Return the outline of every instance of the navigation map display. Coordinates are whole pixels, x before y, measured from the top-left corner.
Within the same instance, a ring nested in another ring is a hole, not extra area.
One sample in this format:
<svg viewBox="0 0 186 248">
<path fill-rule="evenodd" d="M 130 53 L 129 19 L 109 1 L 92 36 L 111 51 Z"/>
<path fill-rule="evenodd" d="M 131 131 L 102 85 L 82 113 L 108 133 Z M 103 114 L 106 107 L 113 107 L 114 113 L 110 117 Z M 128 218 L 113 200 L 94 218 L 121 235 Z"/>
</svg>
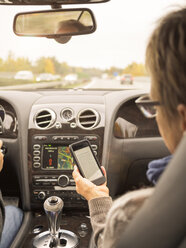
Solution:
<svg viewBox="0 0 186 248">
<path fill-rule="evenodd" d="M 72 157 L 68 146 L 60 146 L 48 144 L 45 144 L 43 147 L 43 164 L 42 168 L 44 169 L 48 169 L 65 170 L 73 170 L 73 159 Z"/>
</svg>

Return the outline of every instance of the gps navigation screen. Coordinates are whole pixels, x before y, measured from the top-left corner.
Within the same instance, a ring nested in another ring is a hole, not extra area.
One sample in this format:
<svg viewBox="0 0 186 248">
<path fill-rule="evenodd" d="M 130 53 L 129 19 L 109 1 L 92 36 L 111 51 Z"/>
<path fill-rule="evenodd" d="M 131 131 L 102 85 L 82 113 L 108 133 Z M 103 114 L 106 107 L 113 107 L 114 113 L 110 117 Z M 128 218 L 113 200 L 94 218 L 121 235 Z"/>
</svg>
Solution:
<svg viewBox="0 0 186 248">
<path fill-rule="evenodd" d="M 67 146 L 54 146 L 50 144 L 47 144 L 43 146 L 43 169 L 48 169 L 67 170 L 73 170 L 73 159 L 70 153 L 69 147 Z"/>
</svg>

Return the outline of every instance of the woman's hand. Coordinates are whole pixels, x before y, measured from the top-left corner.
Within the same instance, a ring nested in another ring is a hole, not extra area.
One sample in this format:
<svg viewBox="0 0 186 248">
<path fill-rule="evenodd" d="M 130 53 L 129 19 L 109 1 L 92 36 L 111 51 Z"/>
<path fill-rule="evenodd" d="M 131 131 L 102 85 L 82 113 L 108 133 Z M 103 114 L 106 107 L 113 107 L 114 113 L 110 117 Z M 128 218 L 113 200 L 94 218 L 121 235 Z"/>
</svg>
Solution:
<svg viewBox="0 0 186 248">
<path fill-rule="evenodd" d="M 4 157 L 3 153 L 1 151 L 0 154 L 0 171 L 1 171 L 3 167 Z M 3 143 L 0 139 L 0 149 L 2 147 Z"/>
<path fill-rule="evenodd" d="M 83 178 L 80 174 L 78 169 L 77 166 L 74 166 L 74 170 L 72 174 L 76 184 L 76 189 L 77 193 L 81 194 L 85 199 L 90 200 L 95 198 L 104 197 L 106 196 L 107 198 L 109 195 L 109 190 L 105 183 L 102 185 L 98 186 L 94 184 L 89 180 L 85 178 Z M 101 167 L 102 170 L 106 178 L 106 172 L 104 168 L 105 167 Z"/>
</svg>

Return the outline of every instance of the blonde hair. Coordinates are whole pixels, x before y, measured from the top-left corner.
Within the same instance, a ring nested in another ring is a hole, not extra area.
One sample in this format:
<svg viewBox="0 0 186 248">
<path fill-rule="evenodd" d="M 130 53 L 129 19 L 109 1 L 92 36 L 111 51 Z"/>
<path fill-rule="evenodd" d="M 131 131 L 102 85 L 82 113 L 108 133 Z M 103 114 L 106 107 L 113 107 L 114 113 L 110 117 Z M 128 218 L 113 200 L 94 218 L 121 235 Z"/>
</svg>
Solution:
<svg viewBox="0 0 186 248">
<path fill-rule="evenodd" d="M 151 75 L 152 79 L 152 85 L 157 95 L 158 99 L 163 105 L 164 112 L 166 113 L 167 117 L 172 117 L 178 114 L 177 109 L 178 104 L 182 103 L 186 105 L 186 7 L 176 11 L 171 12 L 161 19 L 160 19 L 156 28 L 152 34 L 149 40 L 146 51 L 146 65 Z"/>
</svg>

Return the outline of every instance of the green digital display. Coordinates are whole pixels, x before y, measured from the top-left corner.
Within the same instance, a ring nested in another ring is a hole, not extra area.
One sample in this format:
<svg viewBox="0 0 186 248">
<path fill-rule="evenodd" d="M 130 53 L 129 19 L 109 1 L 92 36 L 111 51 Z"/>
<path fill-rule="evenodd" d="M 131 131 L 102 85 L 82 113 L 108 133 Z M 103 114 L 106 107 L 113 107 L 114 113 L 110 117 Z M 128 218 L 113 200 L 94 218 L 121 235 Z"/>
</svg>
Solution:
<svg viewBox="0 0 186 248">
<path fill-rule="evenodd" d="M 67 146 L 59 146 L 58 149 L 58 164 L 57 169 L 68 170 L 73 170 L 73 159 L 70 153 L 69 147 Z"/>
<path fill-rule="evenodd" d="M 43 169 L 53 170 L 51 169 L 60 170 L 73 170 L 73 159 L 72 157 L 68 146 L 61 146 L 55 145 L 47 144 L 43 146 Z"/>
</svg>

